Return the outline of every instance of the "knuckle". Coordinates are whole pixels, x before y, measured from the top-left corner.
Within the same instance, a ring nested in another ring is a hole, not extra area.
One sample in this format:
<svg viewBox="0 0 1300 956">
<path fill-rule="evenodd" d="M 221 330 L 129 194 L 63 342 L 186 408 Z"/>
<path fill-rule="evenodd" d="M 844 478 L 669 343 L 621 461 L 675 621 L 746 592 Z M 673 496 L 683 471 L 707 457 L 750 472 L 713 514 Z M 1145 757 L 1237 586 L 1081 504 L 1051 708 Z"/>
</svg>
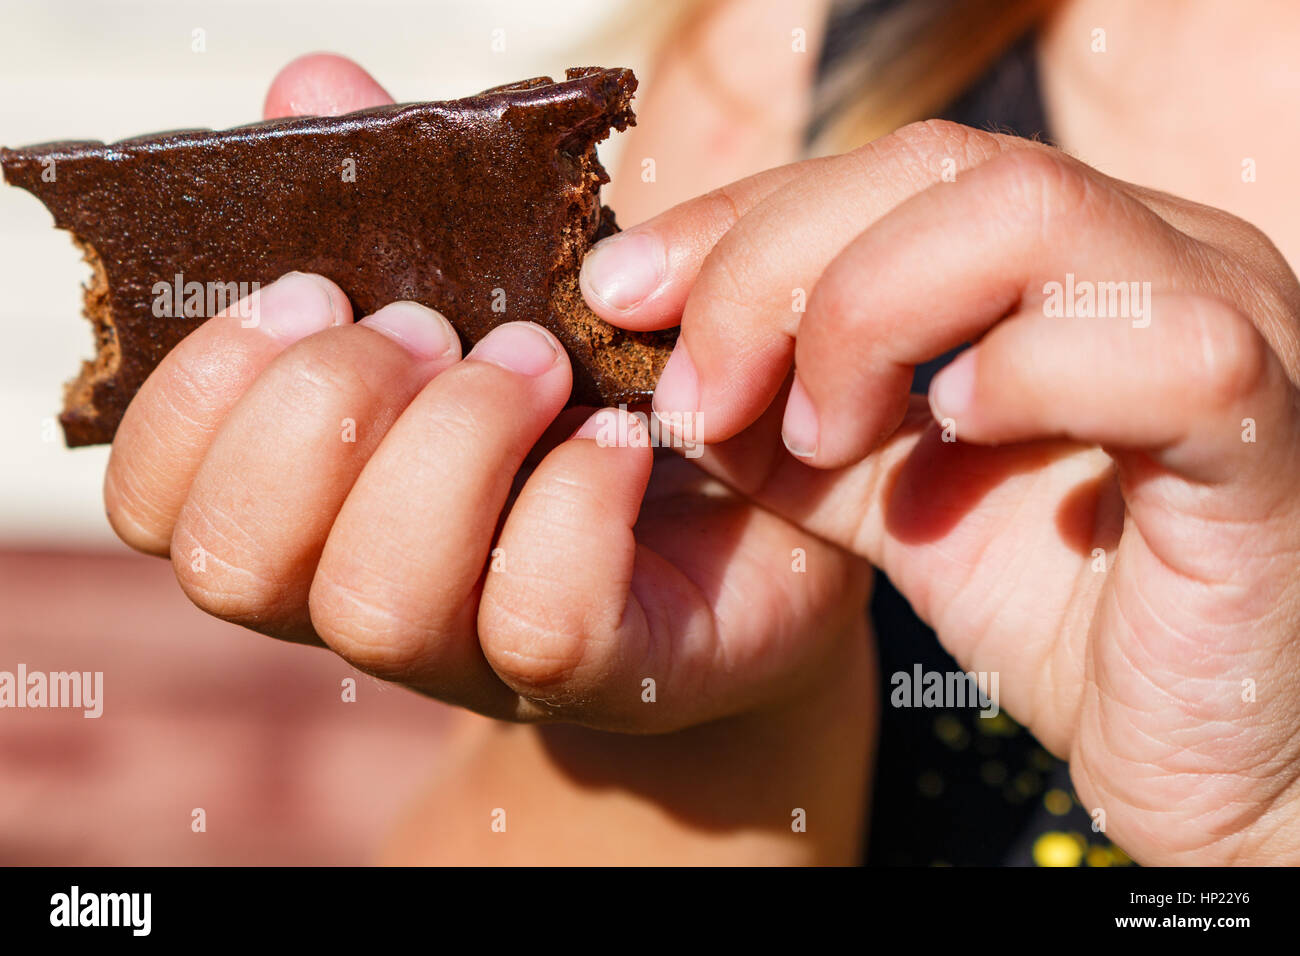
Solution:
<svg viewBox="0 0 1300 956">
<path fill-rule="evenodd" d="M 490 585 L 485 590 L 479 609 L 478 626 L 481 647 L 490 665 L 504 681 L 524 696 L 538 700 L 555 701 L 569 698 L 571 689 L 588 662 L 590 648 L 582 629 L 565 620 L 565 615 L 546 613 L 552 603 L 523 596 L 518 589 Z"/>
<path fill-rule="evenodd" d="M 429 660 L 439 645 L 437 626 L 416 621 L 400 612 L 405 603 L 395 586 L 375 583 L 363 575 L 344 575 L 322 568 L 317 574 L 310 591 L 309 612 L 315 631 L 330 648 L 359 669 L 387 680 L 405 680 L 434 665 Z"/>
<path fill-rule="evenodd" d="M 114 531 L 128 546 L 148 554 L 167 556 L 175 516 L 183 499 L 183 476 L 205 447 L 213 430 L 213 410 L 234 386 L 225 363 L 201 360 L 194 362 L 178 362 L 165 367 L 155 387 L 141 394 L 131 405 L 113 447 L 105 474 L 103 493 L 106 515 Z"/>
<path fill-rule="evenodd" d="M 212 406 L 215 396 L 223 396 L 242 383 L 233 380 L 231 357 L 220 350 L 199 351 L 186 349 L 182 360 L 165 364 L 160 388 L 154 393 L 165 406 L 161 411 L 166 417 L 182 421 L 188 419 L 197 411 L 205 410 Z"/>
<path fill-rule="evenodd" d="M 169 555 L 171 530 L 169 517 L 159 508 L 154 506 L 135 487 L 133 467 L 129 464 L 112 458 L 105 474 L 103 493 L 105 512 L 110 526 L 119 539 L 134 550 L 151 555 L 165 557 Z"/>
<path fill-rule="evenodd" d="M 739 222 L 743 214 L 744 203 L 737 193 L 734 185 L 728 184 L 713 189 L 702 197 L 699 212 L 704 221 L 710 225 L 712 234 L 723 234 Z"/>
<path fill-rule="evenodd" d="M 820 280 L 814 287 L 799 334 L 800 343 L 804 346 L 804 361 L 810 361 L 818 357 L 816 351 L 807 347 L 808 342 L 839 343 L 849 341 L 860 333 L 864 317 L 860 287 L 840 270 Z"/>
<path fill-rule="evenodd" d="M 1217 270 L 1235 301 L 1257 303 L 1251 313 L 1276 330 L 1294 329 L 1294 315 L 1300 314 L 1300 287 L 1286 257 L 1265 232 L 1253 224 L 1227 213 L 1213 211 L 1207 214 L 1218 218 L 1215 242 L 1227 253 Z"/>
<path fill-rule="evenodd" d="M 218 618 L 254 628 L 268 621 L 283 604 L 283 586 L 273 568 L 262 567 L 257 546 L 235 520 L 211 513 L 205 506 L 190 502 L 185 506 L 169 544 L 174 573 L 183 591 L 198 608 Z"/>
<path fill-rule="evenodd" d="M 963 147 L 974 137 L 979 140 L 993 137 L 971 127 L 943 119 L 932 118 L 908 123 L 885 137 L 880 142 L 919 154 L 934 155 L 950 152 L 954 146 Z"/>
<path fill-rule="evenodd" d="M 910 123 L 879 139 L 858 148 L 854 152 L 864 159 L 879 161 L 892 158 L 916 167 L 920 172 L 917 180 L 928 182 L 941 173 L 940 163 L 946 159 L 956 160 L 959 166 L 977 165 L 1001 153 L 1005 147 L 1000 139 L 993 134 L 954 122 L 940 119 L 930 119 Z"/>
<path fill-rule="evenodd" d="M 1042 235 L 1051 235 L 1066 225 L 1077 227 L 1078 220 L 1089 213 L 1100 197 L 1100 192 L 1082 168 L 1058 150 L 1043 147 L 1008 151 L 986 164 L 980 175 L 989 181 L 980 184 L 990 189 L 996 208 L 1020 226 L 1039 229 Z"/>
<path fill-rule="evenodd" d="M 739 310 L 748 311 L 753 298 L 754 281 L 745 258 L 746 252 L 735 242 L 724 238 L 705 258 L 689 300 L 690 308 L 683 314 L 683 322 L 699 327 L 701 318 L 709 319 Z"/>
<path fill-rule="evenodd" d="M 375 389 L 354 359 L 338 346 L 340 336 L 330 336 L 327 342 L 325 333 L 316 341 L 308 340 L 300 344 L 303 348 L 291 347 L 268 369 L 270 384 L 285 403 L 297 408 L 329 410 L 344 402 L 355 402 L 359 397 L 364 403 L 375 399 Z"/>
<path fill-rule="evenodd" d="M 1199 207 L 1198 212 L 1210 228 L 1205 231 L 1212 239 L 1214 245 L 1245 262 L 1261 265 L 1266 269 L 1290 272 L 1286 258 L 1266 232 L 1252 223 L 1230 212 L 1210 207 Z"/>
<path fill-rule="evenodd" d="M 1188 302 L 1192 333 L 1187 340 L 1183 357 L 1185 372 L 1196 385 L 1195 391 L 1204 407 L 1212 411 L 1226 411 L 1257 392 L 1268 377 L 1270 365 L 1270 351 L 1262 336 L 1249 320 L 1234 308 L 1215 300 L 1197 297 Z"/>
</svg>

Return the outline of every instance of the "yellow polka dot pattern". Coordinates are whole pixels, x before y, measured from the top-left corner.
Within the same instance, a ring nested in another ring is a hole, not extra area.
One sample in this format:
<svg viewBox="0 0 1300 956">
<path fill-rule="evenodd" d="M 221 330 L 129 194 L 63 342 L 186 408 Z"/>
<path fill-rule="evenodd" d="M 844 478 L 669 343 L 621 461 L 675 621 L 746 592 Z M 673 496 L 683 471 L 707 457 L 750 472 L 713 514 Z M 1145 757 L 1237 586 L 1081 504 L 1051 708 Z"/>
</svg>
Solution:
<svg viewBox="0 0 1300 956">
<path fill-rule="evenodd" d="M 980 765 L 980 775 L 985 785 L 1002 790 L 1002 797 L 1010 803 L 1021 803 L 1034 798 L 1042 790 L 1043 778 L 1057 765 L 1056 758 L 1041 748 L 1036 748 L 1029 757 L 1029 767 L 1012 777 L 1006 764 L 994 756 L 1000 750 L 998 738 L 1015 737 L 1025 731 L 1003 712 L 994 717 L 974 721 L 978 738 L 975 742 L 977 751 L 990 757 Z M 1044 867 L 1104 867 L 1132 865 L 1132 860 L 1119 847 L 1097 834 L 1098 842 L 1092 842 L 1081 832 L 1054 831 L 1043 832 L 1034 841 L 1031 854 L 1034 865 Z M 964 751 L 973 744 L 971 734 L 961 722 L 948 714 L 935 719 L 933 730 L 935 736 L 953 751 Z M 1076 796 L 1061 788 L 1053 788 L 1042 794 L 1043 806 L 1051 816 L 1065 817 L 1079 802 Z M 917 790 L 923 797 L 938 798 L 945 790 L 945 780 L 939 771 L 931 769 L 924 772 L 917 781 Z M 931 865 L 940 866 L 951 864 L 936 859 Z"/>
<path fill-rule="evenodd" d="M 1085 851 L 1074 835 L 1052 831 L 1040 835 L 1033 844 L 1032 857 L 1036 866 L 1045 867 L 1079 867 Z"/>
</svg>

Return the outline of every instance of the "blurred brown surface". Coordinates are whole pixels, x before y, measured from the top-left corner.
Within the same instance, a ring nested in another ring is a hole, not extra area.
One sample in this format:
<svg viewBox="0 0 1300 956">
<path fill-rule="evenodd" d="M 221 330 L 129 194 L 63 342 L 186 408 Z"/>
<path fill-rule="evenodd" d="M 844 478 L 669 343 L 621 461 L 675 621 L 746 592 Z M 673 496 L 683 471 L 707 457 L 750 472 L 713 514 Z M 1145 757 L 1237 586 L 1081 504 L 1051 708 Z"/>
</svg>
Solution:
<svg viewBox="0 0 1300 956">
<path fill-rule="evenodd" d="M 325 650 L 282 643 L 208 617 L 191 605 L 174 582 L 168 562 L 127 553 L 0 551 L 0 671 L 103 671 L 103 717 L 87 720 L 81 710 L 0 708 L 0 865 L 345 864 L 367 862 L 377 841 L 436 766 L 447 715 L 442 705 L 362 675 Z M 342 702 L 342 680 L 356 678 L 357 702 Z M 192 810 L 205 809 L 207 832 L 191 832 Z"/>
</svg>

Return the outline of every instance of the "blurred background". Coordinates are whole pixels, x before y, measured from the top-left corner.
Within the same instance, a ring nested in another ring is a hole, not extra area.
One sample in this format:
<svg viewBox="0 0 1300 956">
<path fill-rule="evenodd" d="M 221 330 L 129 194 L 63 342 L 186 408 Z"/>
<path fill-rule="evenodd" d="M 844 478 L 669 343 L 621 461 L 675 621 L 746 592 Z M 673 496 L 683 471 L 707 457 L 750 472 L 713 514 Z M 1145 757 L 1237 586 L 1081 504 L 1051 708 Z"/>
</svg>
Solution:
<svg viewBox="0 0 1300 956">
<path fill-rule="evenodd" d="M 115 540 L 104 517 L 99 493 L 108 447 L 67 450 L 53 421 L 62 403 L 62 385 L 92 353 L 90 326 L 81 316 L 81 283 L 89 274 L 66 233 L 54 230 L 44 206 L 23 190 L 0 188 L 0 320 L 5 336 L 0 368 L 0 671 L 103 671 L 104 715 L 95 721 L 74 710 L 0 710 L 0 864 L 364 863 L 393 818 L 437 767 L 447 716 L 443 706 L 359 674 L 329 653 L 271 640 L 204 616 L 178 591 L 167 562 L 135 555 Z M 450 98 L 575 65 L 628 65 L 644 76 L 653 31 L 626 29 L 627 4 L 605 0 L 430 2 L 308 0 L 33 0 L 0 0 L 0 143 L 11 146 L 60 139 L 114 139 L 186 126 L 222 128 L 259 120 L 267 87 L 279 68 L 303 53 L 327 49 L 348 55 L 370 69 L 399 102 Z M 357 679 L 357 702 L 343 703 L 341 681 Z M 191 813 L 206 811 L 207 831 L 192 832 Z M 495 30 L 504 30 L 505 50 L 491 49 Z M 619 146 L 612 141 L 601 148 L 608 166 Z M 200 29 L 204 50 L 193 50 Z"/>
</svg>

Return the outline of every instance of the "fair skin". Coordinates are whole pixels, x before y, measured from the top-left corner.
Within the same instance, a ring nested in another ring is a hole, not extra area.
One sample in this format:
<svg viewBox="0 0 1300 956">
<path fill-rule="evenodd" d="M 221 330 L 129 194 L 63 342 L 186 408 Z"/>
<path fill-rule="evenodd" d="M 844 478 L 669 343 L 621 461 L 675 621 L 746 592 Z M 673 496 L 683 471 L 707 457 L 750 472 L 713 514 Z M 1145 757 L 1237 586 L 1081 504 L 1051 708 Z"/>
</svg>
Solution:
<svg viewBox="0 0 1300 956">
<path fill-rule="evenodd" d="M 543 443 L 516 499 L 508 482 L 563 405 L 569 369 L 539 333 L 518 327 L 459 361 L 436 314 L 396 305 L 345 329 L 347 301 L 323 279 L 294 277 L 267 291 L 261 330 L 213 319 L 172 353 L 133 403 L 115 443 L 105 488 L 114 527 L 138 549 L 172 556 L 182 587 L 205 610 L 280 637 L 327 645 L 358 666 L 482 713 L 545 726 L 469 727 L 447 775 L 391 844 L 388 859 L 840 862 L 852 858 L 868 771 L 870 660 L 859 620 L 870 564 L 883 568 L 965 668 L 1002 674 L 1002 705 L 1069 763 L 1084 806 L 1105 810 L 1107 834 L 1142 863 L 1294 862 L 1300 854 L 1295 617 L 1300 523 L 1293 486 L 1300 449 L 1300 289 L 1284 257 L 1255 229 L 1225 213 L 1113 178 L 1048 147 L 932 122 L 837 157 L 779 167 L 680 205 L 609 241 L 583 268 L 588 302 L 609 321 L 634 329 L 683 325 L 682 340 L 655 396 L 661 412 L 696 412 L 711 447 L 699 464 L 731 489 L 723 495 L 685 462 L 655 463 L 646 447 L 601 447 L 569 425 Z M 270 113 L 313 110 L 323 89 L 333 112 L 384 101 L 385 93 L 353 65 L 316 57 L 282 73 L 267 103 Z M 1041 289 L 1065 276 L 1153 283 L 1153 322 L 1046 317 Z M 1069 7 L 1044 35 L 1045 91 L 1063 130 L 1088 131 L 1087 96 L 1067 96 L 1081 40 Z M 979 343 L 937 378 L 928 399 L 907 397 L 911 367 L 976 338 Z M 495 841 L 485 821 L 505 801 L 534 826 Z M 1106 139 L 1112 176 L 1125 170 L 1121 136 L 1064 143 L 1078 154 Z M 336 422 L 347 415 L 372 425 L 340 449 Z M 1166 71 L 1149 39 L 1131 69 Z M 792 807 L 809 809 L 809 834 L 790 834 Z M 657 674 L 660 699 L 647 709 L 639 681 Z M 1145 130 L 1109 108 L 1106 131 Z M 1127 36 L 1160 35 L 1160 8 Z M 482 574 L 492 547 L 502 547 L 507 570 Z M 196 546 L 216 557 L 198 574 L 188 558 Z M 1165 158 L 1182 169 L 1198 159 L 1192 146 Z M 807 550 L 807 573 L 790 574 L 792 549 Z M 807 312 L 790 310 L 793 288 L 809 290 Z M 665 737 L 616 737 L 603 731 L 675 732 Z M 943 159 L 956 161 L 956 182 L 939 181 Z M 962 441 L 939 439 L 946 418 Z"/>
</svg>

